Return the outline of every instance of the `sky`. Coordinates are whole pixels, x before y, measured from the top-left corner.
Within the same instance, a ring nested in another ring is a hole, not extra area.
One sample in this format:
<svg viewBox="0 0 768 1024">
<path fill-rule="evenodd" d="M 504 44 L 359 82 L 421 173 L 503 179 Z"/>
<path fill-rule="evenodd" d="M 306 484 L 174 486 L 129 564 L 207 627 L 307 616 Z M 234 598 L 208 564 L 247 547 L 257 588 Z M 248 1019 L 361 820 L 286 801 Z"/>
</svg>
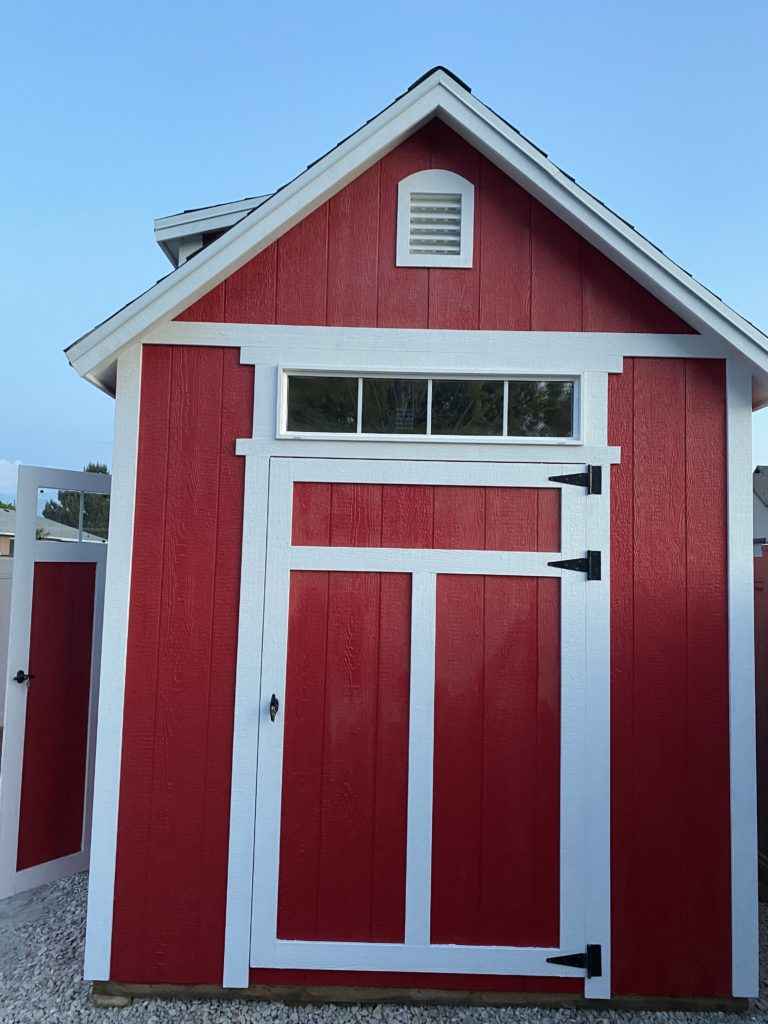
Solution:
<svg viewBox="0 0 768 1024">
<path fill-rule="evenodd" d="M 111 462 L 113 401 L 75 375 L 62 349 L 167 272 L 170 266 L 152 238 L 153 218 L 189 208 L 271 192 L 377 112 L 431 66 L 445 64 L 557 162 L 743 315 L 768 329 L 768 5 L 762 2 L 695 0 L 500 2 L 346 2 L 245 3 L 234 0 L 115 4 L 59 1 L 6 5 L 0 27 L 0 207 L 3 236 L 0 248 L 0 494 L 13 492 L 17 462 L 81 469 L 90 460 Z M 754 461 L 768 463 L 768 410 L 754 416 Z"/>
</svg>

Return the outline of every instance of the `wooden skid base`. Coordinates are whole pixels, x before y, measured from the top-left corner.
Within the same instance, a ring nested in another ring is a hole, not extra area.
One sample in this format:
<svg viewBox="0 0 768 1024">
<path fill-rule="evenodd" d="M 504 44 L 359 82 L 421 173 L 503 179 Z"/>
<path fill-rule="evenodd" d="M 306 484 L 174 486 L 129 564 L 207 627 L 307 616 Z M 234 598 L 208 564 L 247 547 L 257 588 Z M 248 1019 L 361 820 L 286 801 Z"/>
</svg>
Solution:
<svg viewBox="0 0 768 1024">
<path fill-rule="evenodd" d="M 211 985 L 133 984 L 113 982 L 92 982 L 92 1001 L 95 1006 L 111 1006 L 129 1005 L 133 999 L 207 999 L 275 1001 L 289 1004 L 346 1003 L 386 1003 L 420 1005 L 493 1005 L 497 1006 L 536 1005 L 560 1007 L 609 1008 L 639 1010 L 675 1010 L 745 1012 L 751 1007 L 749 999 L 733 998 L 692 998 L 686 999 L 632 996 L 603 1000 L 589 1000 L 572 994 L 459 991 L 407 988 L 400 989 L 386 988 L 329 986 L 317 987 L 287 986 L 253 986 L 243 989 L 232 989 Z"/>
</svg>

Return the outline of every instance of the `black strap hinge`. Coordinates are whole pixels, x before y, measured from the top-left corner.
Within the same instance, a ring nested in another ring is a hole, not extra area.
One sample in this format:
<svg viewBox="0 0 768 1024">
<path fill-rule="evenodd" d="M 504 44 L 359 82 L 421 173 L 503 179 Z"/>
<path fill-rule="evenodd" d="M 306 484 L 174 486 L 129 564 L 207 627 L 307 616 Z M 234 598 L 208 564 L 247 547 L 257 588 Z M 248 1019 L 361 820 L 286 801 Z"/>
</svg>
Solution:
<svg viewBox="0 0 768 1024">
<path fill-rule="evenodd" d="M 601 580 L 601 551 L 588 550 L 584 558 L 569 559 L 557 561 L 552 561 L 547 563 L 549 566 L 574 571 L 578 571 L 586 573 L 587 580 Z"/>
<path fill-rule="evenodd" d="M 587 494 L 602 495 L 602 466 L 598 465 L 588 465 L 585 472 L 555 476 L 549 477 L 549 481 L 586 487 Z"/>
<path fill-rule="evenodd" d="M 585 952 L 574 954 L 558 956 L 547 958 L 548 963 L 571 967 L 585 969 L 587 978 L 602 977 L 602 957 L 601 944 L 587 944 Z"/>
</svg>

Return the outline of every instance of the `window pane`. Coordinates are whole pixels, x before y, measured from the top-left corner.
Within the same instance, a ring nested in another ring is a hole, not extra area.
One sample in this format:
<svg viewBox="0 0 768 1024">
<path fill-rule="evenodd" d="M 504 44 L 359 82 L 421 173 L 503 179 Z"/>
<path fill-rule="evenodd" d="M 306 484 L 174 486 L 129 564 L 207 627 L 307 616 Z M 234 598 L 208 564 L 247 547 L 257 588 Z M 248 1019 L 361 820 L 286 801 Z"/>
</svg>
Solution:
<svg viewBox="0 0 768 1024">
<path fill-rule="evenodd" d="M 291 431 L 326 432 L 355 432 L 357 428 L 357 378 L 344 377 L 289 376 L 288 383 L 287 429 Z"/>
<path fill-rule="evenodd" d="M 387 433 L 422 434 L 426 433 L 427 405 L 427 381 L 406 379 L 364 379 L 363 384 L 363 418 L 362 429 L 364 433 Z"/>
<path fill-rule="evenodd" d="M 454 435 L 502 435 L 503 385 L 502 381 L 434 380 L 432 388 L 432 414 L 431 429 L 433 434 Z"/>
<path fill-rule="evenodd" d="M 568 437 L 573 436 L 573 409 L 574 385 L 572 381 L 509 381 L 508 436 L 531 436 Z"/>
</svg>

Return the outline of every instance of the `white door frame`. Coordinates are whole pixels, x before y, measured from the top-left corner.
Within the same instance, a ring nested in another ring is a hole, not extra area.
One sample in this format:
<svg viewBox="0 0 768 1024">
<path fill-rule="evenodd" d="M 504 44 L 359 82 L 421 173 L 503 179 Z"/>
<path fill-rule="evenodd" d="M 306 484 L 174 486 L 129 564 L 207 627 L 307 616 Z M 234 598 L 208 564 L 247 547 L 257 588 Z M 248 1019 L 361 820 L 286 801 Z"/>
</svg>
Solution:
<svg viewBox="0 0 768 1024">
<path fill-rule="evenodd" d="M 16 509 L 16 525 L 2 753 L 0 768 L 0 898 L 73 874 L 88 866 L 91 824 L 96 718 L 107 544 L 77 541 L 65 542 L 36 539 L 37 497 L 40 488 L 102 494 L 110 494 L 111 479 L 109 475 L 26 466 L 19 467 Z M 18 670 L 28 671 L 35 563 L 91 563 L 96 565 L 91 662 L 91 669 L 82 842 L 80 852 L 21 870 L 16 870 L 28 684 L 20 684 L 12 678 Z"/>
<path fill-rule="evenodd" d="M 603 998 L 610 994 L 610 919 L 609 850 L 610 832 L 608 734 L 608 578 L 587 582 L 585 574 L 549 566 L 549 561 L 583 557 L 586 549 L 600 550 L 607 570 L 609 521 L 607 485 L 601 495 L 587 495 L 584 488 L 552 481 L 550 477 L 575 472 L 574 464 L 468 463 L 272 458 L 270 473 L 265 615 L 260 711 L 251 941 L 252 967 L 583 977 L 584 969 L 548 963 L 547 957 L 583 952 L 587 943 L 602 945 L 603 973 L 586 981 L 586 995 Z M 551 576 L 561 578 L 562 651 L 561 760 L 560 946 L 551 948 L 490 947 L 431 945 L 429 939 L 435 608 L 436 573 Z M 276 938 L 283 720 L 269 721 L 268 704 L 273 691 L 284 702 L 290 569 L 412 572 L 413 576 L 412 656 L 405 942 L 376 943 L 281 940 Z M 500 552 L 291 546 L 292 485 L 296 480 L 436 485 L 547 487 L 561 490 L 562 550 L 557 552 Z M 592 883 L 594 870 L 607 872 L 600 885 Z"/>
</svg>

